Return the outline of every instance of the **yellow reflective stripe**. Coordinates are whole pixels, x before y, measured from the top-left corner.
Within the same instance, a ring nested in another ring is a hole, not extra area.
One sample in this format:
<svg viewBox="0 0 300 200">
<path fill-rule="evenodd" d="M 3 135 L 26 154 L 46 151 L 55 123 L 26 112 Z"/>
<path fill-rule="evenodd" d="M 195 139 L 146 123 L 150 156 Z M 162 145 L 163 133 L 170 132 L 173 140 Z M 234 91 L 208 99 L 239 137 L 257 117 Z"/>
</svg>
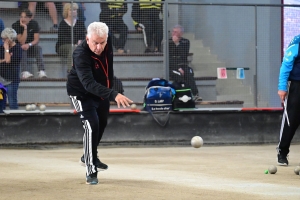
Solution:
<svg viewBox="0 0 300 200">
<path fill-rule="evenodd" d="M 133 20 L 134 27 L 135 26 L 139 23 Z"/>
<path fill-rule="evenodd" d="M 146 9 L 153 8 L 160 9 L 162 7 L 154 6 L 143 6 L 145 7 L 140 7 L 140 9 Z"/>
<path fill-rule="evenodd" d="M 110 9 L 115 8 L 121 8 L 123 5 L 124 0 L 105 0 L 108 2 L 112 2 L 108 4 L 108 6 Z"/>
<path fill-rule="evenodd" d="M 156 8 L 160 9 L 161 7 L 161 0 L 138 0 L 141 2 L 146 2 L 144 3 L 140 3 L 140 7 L 141 9 L 148 8 Z"/>
</svg>

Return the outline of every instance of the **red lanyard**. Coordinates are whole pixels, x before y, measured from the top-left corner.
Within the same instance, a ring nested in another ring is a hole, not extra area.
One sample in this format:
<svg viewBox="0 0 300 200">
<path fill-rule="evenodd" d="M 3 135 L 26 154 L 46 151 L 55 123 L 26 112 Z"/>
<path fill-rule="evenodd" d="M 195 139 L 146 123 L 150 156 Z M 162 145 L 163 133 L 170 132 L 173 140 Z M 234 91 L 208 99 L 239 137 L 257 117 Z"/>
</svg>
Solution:
<svg viewBox="0 0 300 200">
<path fill-rule="evenodd" d="M 102 60 L 100 60 L 96 57 L 92 56 L 92 59 L 93 57 L 96 61 L 97 59 L 101 65 L 102 68 L 106 76 L 107 80 L 107 87 L 109 88 L 110 87 L 108 73 L 108 65 L 107 58 L 105 55 L 106 65 L 106 70 L 101 61 Z"/>
</svg>

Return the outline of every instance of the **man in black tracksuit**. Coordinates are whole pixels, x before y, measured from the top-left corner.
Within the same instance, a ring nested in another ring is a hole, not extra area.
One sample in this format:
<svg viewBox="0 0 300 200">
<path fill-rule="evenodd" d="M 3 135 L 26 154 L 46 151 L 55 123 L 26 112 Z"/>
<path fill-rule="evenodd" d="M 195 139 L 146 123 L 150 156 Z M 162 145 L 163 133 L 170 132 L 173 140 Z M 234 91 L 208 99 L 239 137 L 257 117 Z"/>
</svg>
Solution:
<svg viewBox="0 0 300 200">
<path fill-rule="evenodd" d="M 86 184 L 98 184 L 97 174 L 98 170 L 105 170 L 109 167 L 99 160 L 97 154 L 97 147 L 102 137 L 105 128 L 107 124 L 107 120 L 110 106 L 110 101 L 116 101 L 118 106 L 122 105 L 124 107 L 128 106 L 132 101 L 123 95 L 112 89 L 113 83 L 113 54 L 111 38 L 108 34 L 108 28 L 106 24 L 101 22 L 93 22 L 88 26 L 86 39 L 73 51 L 73 66 L 68 76 L 67 85 L 67 91 L 75 108 L 79 115 L 84 128 L 83 145 L 84 154 L 80 161 L 81 165 L 86 166 Z"/>
<path fill-rule="evenodd" d="M 99 21 L 106 23 L 109 28 L 112 37 L 112 41 L 113 45 L 118 51 L 118 53 L 123 53 L 125 52 L 124 47 L 127 39 L 128 29 L 127 25 L 124 23 L 123 16 L 127 11 L 127 3 L 124 3 L 124 0 L 114 0 L 116 1 L 107 0 L 107 2 L 104 2 L 100 3 L 101 8 L 101 12 L 99 16 Z M 114 33 L 119 33 L 119 38 L 115 37 Z"/>
</svg>

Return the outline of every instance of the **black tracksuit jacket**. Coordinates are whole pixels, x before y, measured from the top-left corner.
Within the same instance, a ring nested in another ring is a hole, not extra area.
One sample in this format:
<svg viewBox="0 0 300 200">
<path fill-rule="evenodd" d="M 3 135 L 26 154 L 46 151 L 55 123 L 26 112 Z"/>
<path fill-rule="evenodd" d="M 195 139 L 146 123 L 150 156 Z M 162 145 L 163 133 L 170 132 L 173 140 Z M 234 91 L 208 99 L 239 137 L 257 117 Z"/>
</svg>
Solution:
<svg viewBox="0 0 300 200">
<path fill-rule="evenodd" d="M 111 89 L 113 86 L 113 78 L 114 74 L 113 69 L 113 50 L 112 46 L 111 37 L 109 33 L 107 44 L 104 50 L 100 56 L 93 53 L 90 49 L 85 39 L 81 44 L 77 46 L 73 53 L 73 66 L 68 76 L 67 81 L 67 92 L 69 96 L 89 96 L 95 99 L 107 99 L 114 102 L 116 95 L 117 97 L 118 92 Z"/>
</svg>

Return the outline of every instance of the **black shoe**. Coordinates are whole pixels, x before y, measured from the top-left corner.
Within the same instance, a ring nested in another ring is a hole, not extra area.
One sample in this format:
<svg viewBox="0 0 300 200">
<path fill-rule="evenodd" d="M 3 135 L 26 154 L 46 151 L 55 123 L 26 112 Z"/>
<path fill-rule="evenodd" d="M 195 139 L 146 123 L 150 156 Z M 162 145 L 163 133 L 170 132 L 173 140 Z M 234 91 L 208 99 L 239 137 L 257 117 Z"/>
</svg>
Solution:
<svg viewBox="0 0 300 200">
<path fill-rule="evenodd" d="M 103 171 L 108 169 L 108 166 L 100 161 L 98 157 L 94 162 L 94 164 L 97 168 L 98 171 Z M 84 157 L 83 155 L 80 160 L 80 162 L 79 160 L 81 166 L 86 167 Z"/>
<path fill-rule="evenodd" d="M 145 51 L 145 53 L 151 53 L 151 50 L 148 48 L 146 48 Z"/>
<path fill-rule="evenodd" d="M 287 156 L 281 155 L 283 154 L 278 154 L 278 165 L 285 166 L 287 166 L 288 165 L 288 161 Z"/>
<path fill-rule="evenodd" d="M 98 183 L 97 172 L 94 173 L 87 176 L 86 177 L 86 184 L 93 185 L 99 184 Z"/>
</svg>

